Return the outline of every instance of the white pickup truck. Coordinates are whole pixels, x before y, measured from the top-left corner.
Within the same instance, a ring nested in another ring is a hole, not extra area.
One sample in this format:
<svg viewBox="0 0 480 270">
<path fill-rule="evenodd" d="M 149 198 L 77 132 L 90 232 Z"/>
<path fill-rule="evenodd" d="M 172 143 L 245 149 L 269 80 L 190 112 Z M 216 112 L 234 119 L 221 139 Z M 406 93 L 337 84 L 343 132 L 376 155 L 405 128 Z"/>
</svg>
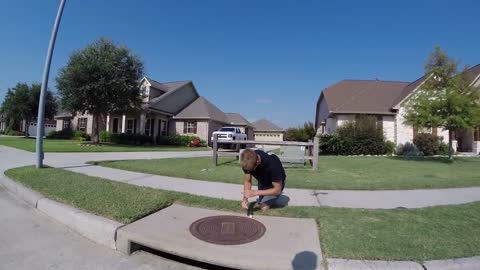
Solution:
<svg viewBox="0 0 480 270">
<path fill-rule="evenodd" d="M 220 147 L 222 141 L 241 140 L 247 140 L 247 134 L 243 133 L 239 127 L 222 127 L 221 129 L 212 133 L 212 135 L 211 140 L 213 144 L 213 141 L 215 134 L 218 134 L 218 141 Z M 230 148 L 230 147 L 234 148 L 236 146 L 229 144 L 224 144 L 228 147 L 225 148 Z"/>
</svg>

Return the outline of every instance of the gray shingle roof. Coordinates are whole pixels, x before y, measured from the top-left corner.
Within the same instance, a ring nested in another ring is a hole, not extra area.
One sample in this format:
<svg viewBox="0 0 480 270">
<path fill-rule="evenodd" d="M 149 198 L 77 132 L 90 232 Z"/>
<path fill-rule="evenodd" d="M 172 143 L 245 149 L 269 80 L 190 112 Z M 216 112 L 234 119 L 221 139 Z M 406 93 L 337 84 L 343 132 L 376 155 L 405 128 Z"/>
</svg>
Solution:
<svg viewBox="0 0 480 270">
<path fill-rule="evenodd" d="M 172 118 L 177 119 L 207 119 L 216 121 L 228 124 L 230 123 L 229 119 L 225 113 L 206 99 L 204 97 L 200 96 L 192 103 L 185 108 L 179 113 Z"/>
<path fill-rule="evenodd" d="M 160 86 L 163 88 L 158 88 L 159 89 L 164 91 L 168 93 L 166 93 L 161 95 L 150 100 L 149 103 L 152 104 L 157 102 L 168 97 L 169 94 L 180 89 L 185 85 L 189 83 L 191 83 L 191 81 L 180 81 L 176 82 L 171 82 L 161 83 L 161 85 L 159 85 L 157 84 L 156 86 Z M 146 79 L 150 81 L 149 82 L 152 82 L 148 78 Z M 154 89 L 158 87 L 155 87 L 154 85 Z M 153 86 L 153 84 L 151 83 L 152 85 Z"/>
<path fill-rule="evenodd" d="M 283 132 L 284 130 L 276 125 L 270 121 L 266 119 L 261 119 L 252 123 L 253 127 L 254 127 L 255 131 L 270 131 Z"/>
<path fill-rule="evenodd" d="M 238 113 L 226 113 L 226 115 L 228 118 L 230 122 L 230 124 L 234 125 L 247 126 L 252 126 L 252 124 L 246 119 L 241 115 Z"/>
<path fill-rule="evenodd" d="M 407 82 L 379 81 L 380 80 L 343 80 L 323 90 L 322 94 L 326 100 L 330 112 L 335 113 L 357 113 L 380 114 L 392 114 L 391 109 L 394 103 L 402 93 L 405 88 L 411 84 Z"/>
</svg>

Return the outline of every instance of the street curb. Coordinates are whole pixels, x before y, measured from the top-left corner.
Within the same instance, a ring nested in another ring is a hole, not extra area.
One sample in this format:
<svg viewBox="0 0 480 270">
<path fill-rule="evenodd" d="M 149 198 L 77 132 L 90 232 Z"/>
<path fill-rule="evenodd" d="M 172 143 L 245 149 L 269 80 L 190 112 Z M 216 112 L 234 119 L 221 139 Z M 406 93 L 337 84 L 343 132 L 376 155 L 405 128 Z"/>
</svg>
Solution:
<svg viewBox="0 0 480 270">
<path fill-rule="evenodd" d="M 28 188 L 23 185 L 22 184 L 8 178 L 9 177 L 4 176 L 0 178 L 0 184 L 7 188 L 9 191 L 26 202 L 30 205 L 35 208 L 37 207 L 37 202 L 41 199 L 45 197 L 39 193 Z"/>
<path fill-rule="evenodd" d="M 116 232 L 118 228 L 124 226 L 124 224 L 102 217 L 94 215 L 73 207 L 46 198 L 40 194 L 21 184 L 4 176 L 0 178 L 0 184 L 4 186 L 8 191 L 26 202 L 34 208 L 36 208 L 56 221 L 63 224 L 83 236 L 94 242 L 108 247 L 116 251 Z"/>
<path fill-rule="evenodd" d="M 120 223 L 98 216 L 86 212 L 46 198 L 38 200 L 37 209 L 61 223 L 67 226 L 83 236 L 95 242 L 106 246 L 112 249 L 116 250 L 116 230 L 125 224 Z"/>
<path fill-rule="evenodd" d="M 382 270 L 386 269 L 393 270 L 424 270 L 424 268 L 418 263 L 410 261 L 386 261 L 364 260 L 359 260 L 337 259 L 327 259 L 328 265 L 328 270 Z"/>
<path fill-rule="evenodd" d="M 434 270 L 473 270 L 480 269 L 480 256 L 475 256 L 477 257 L 462 258 L 445 260 L 440 260 L 428 261 L 424 263 L 425 268 L 429 270 L 431 269 Z"/>
</svg>

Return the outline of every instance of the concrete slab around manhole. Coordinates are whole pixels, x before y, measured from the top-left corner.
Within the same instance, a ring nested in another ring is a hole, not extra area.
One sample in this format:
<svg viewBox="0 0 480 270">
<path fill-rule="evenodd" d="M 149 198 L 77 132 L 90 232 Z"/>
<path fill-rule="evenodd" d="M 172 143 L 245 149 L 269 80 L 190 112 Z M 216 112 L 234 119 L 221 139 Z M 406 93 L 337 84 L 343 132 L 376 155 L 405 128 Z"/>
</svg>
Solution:
<svg viewBox="0 0 480 270">
<path fill-rule="evenodd" d="M 189 231 L 190 225 L 197 220 L 208 216 L 229 215 L 239 215 L 226 212 L 196 208 L 174 205 L 121 228 L 117 232 L 117 249 L 126 253 L 130 253 L 130 243 L 140 244 L 160 251 L 211 264 L 240 269 L 273 269 L 278 270 L 285 269 L 306 270 L 321 269 L 322 258 L 316 222 L 312 219 L 300 219 L 275 217 L 255 216 L 254 218 L 264 224 L 266 228 L 266 232 L 259 240 L 245 244 L 228 246 L 212 244 L 195 238 Z"/>
</svg>

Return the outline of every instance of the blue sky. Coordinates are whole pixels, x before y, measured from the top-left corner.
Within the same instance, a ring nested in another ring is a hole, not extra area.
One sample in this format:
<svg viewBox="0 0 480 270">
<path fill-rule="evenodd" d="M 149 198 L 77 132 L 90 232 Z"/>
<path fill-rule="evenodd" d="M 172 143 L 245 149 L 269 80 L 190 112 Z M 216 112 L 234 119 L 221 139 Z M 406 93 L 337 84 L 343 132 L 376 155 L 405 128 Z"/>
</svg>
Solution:
<svg viewBox="0 0 480 270">
<path fill-rule="evenodd" d="M 53 90 L 58 69 L 64 65 L 72 51 L 83 47 L 100 37 L 108 37 L 129 47 L 144 60 L 146 75 L 160 81 L 192 80 L 201 94 L 225 112 L 239 112 L 250 120 L 268 118 L 283 127 L 296 126 L 308 120 L 313 121 L 316 101 L 321 90 L 342 79 L 372 79 L 412 81 L 422 75 L 424 62 L 435 45 L 440 45 L 453 57 L 471 65 L 480 64 L 478 48 L 480 42 L 478 12 L 480 8 L 480 0 L 371 1 L 280 1 L 215 1 L 211 0 L 129 1 L 67 0 L 54 54 L 49 86 Z M 17 0 L 0 0 L 0 102 L 8 88 L 19 82 L 40 82 L 51 29 L 59 1 Z"/>
</svg>

